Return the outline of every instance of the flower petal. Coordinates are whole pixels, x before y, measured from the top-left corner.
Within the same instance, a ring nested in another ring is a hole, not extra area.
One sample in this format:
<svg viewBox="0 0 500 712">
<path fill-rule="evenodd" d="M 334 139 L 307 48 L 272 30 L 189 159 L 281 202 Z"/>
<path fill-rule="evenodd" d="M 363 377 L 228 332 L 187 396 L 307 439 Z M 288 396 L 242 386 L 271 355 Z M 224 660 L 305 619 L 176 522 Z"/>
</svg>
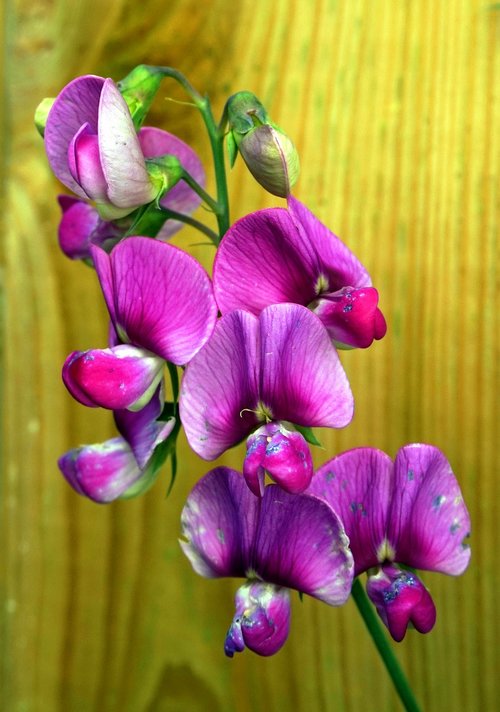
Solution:
<svg viewBox="0 0 500 712">
<path fill-rule="evenodd" d="M 252 494 L 239 473 L 226 467 L 219 467 L 207 473 L 195 486 L 188 497 L 181 516 L 182 534 L 187 541 L 180 541 L 181 546 L 196 572 L 205 577 L 245 576 L 249 566 L 250 555 L 258 513 L 259 499 Z"/>
<path fill-rule="evenodd" d="M 164 364 L 163 360 L 148 352 L 128 345 L 120 345 L 109 349 L 74 352 L 66 359 L 62 373 L 63 381 L 73 397 L 85 405 L 92 407 L 102 407 L 114 410 L 125 408 L 139 410 L 148 402 L 156 389 L 161 378 Z"/>
<path fill-rule="evenodd" d="M 71 486 L 79 493 L 99 503 L 111 502 L 121 496 L 142 474 L 128 445 L 122 438 L 118 437 L 100 444 L 82 446 L 69 451 L 59 459 L 58 464 L 62 473 Z"/>
<path fill-rule="evenodd" d="M 58 232 L 59 244 L 63 252 L 71 259 L 82 259 L 90 256 L 89 247 L 90 238 L 100 221 L 97 211 L 89 204 L 83 201 L 72 199 L 71 204 L 68 201 L 69 196 L 59 196 L 59 200 L 60 204 L 63 209 L 63 214 L 59 225 Z"/>
<path fill-rule="evenodd" d="M 108 198 L 107 183 L 101 165 L 97 135 L 91 131 L 90 126 L 87 122 L 77 132 L 70 143 L 68 150 L 68 164 L 72 175 L 75 180 L 82 188 L 87 196 L 91 199 L 98 202 L 106 202 Z"/>
<path fill-rule="evenodd" d="M 227 232 L 219 246 L 214 264 L 214 291 L 219 308 L 223 314 L 241 308 L 258 315 L 267 305 L 285 302 L 293 302 L 306 305 L 316 297 L 315 284 L 319 269 L 316 253 L 303 232 L 286 209 L 274 208 L 255 212 L 240 219 Z"/>
<path fill-rule="evenodd" d="M 68 164 L 68 148 L 74 136 L 84 124 L 88 123 L 93 133 L 97 133 L 99 104 L 100 97 L 104 82 L 103 78 L 91 75 L 86 75 L 75 79 L 71 82 L 60 92 L 53 105 L 47 118 L 44 137 L 46 150 L 49 163 L 56 177 L 71 190 L 82 198 L 87 198 L 86 194 L 72 176 Z"/>
<path fill-rule="evenodd" d="M 204 459 L 213 460 L 228 448 L 240 441 L 258 422 L 254 411 L 258 403 L 257 376 L 259 365 L 259 356 L 257 348 L 258 320 L 250 314 L 242 311 L 236 311 L 219 320 L 209 341 L 192 360 L 186 368 L 181 386 L 180 405 L 180 415 L 190 447 Z"/>
<path fill-rule="evenodd" d="M 279 304 L 267 307 L 261 314 L 259 324 L 261 339 L 261 379 L 260 396 L 262 401 L 271 411 L 273 420 L 287 420 L 302 426 L 344 427 L 352 419 L 354 404 L 348 381 L 335 349 L 321 321 L 305 307 L 294 304 Z"/>
<path fill-rule="evenodd" d="M 149 178 L 144 158 L 128 107 L 112 79 L 106 79 L 103 85 L 99 103 L 98 132 L 99 149 L 102 167 L 108 187 L 108 197 L 111 203 L 120 208 L 134 208 L 152 201 L 156 196 L 157 190 Z"/>
<path fill-rule="evenodd" d="M 355 563 L 355 576 L 386 559 L 385 543 L 388 511 L 391 501 L 393 464 L 389 456 L 378 450 L 371 448 L 357 448 L 341 454 L 325 463 L 315 474 L 306 494 L 313 494 L 325 500 L 339 516 L 346 530 Z"/>
<path fill-rule="evenodd" d="M 366 348 L 370 346 L 374 339 L 380 339 L 386 334 L 386 327 L 385 320 L 378 307 L 378 291 L 372 287 L 353 289 L 348 286 L 332 294 L 328 294 L 319 299 L 314 309 L 314 313 L 319 317 L 328 331 L 330 336 L 339 348 Z"/>
<path fill-rule="evenodd" d="M 91 252 L 111 318 L 122 339 L 149 350 L 167 360 L 179 365 L 187 363 L 208 339 L 212 332 L 216 320 L 217 312 L 210 279 L 205 271 L 194 258 L 174 246 L 144 237 L 130 237 L 120 242 L 109 255 L 96 247 L 91 248 Z"/>
<path fill-rule="evenodd" d="M 270 485 L 265 488 L 253 552 L 253 568 L 261 580 L 296 589 L 332 605 L 342 605 L 350 595 L 354 566 L 346 535 L 339 518 L 327 504 L 318 498 L 302 494 L 296 495 L 289 494 L 276 485 Z"/>
<path fill-rule="evenodd" d="M 370 286 L 371 280 L 367 270 L 345 244 L 324 225 L 318 219 L 308 208 L 292 196 L 288 197 L 288 208 L 292 216 L 304 231 L 319 257 L 322 273 L 327 279 L 329 287 L 323 291 L 334 292 L 346 286 L 350 286 L 355 288 Z"/>
<path fill-rule="evenodd" d="M 411 444 L 400 449 L 395 460 L 394 493 L 389 516 L 388 537 L 396 549 L 396 561 L 418 568 L 456 575 L 463 573 L 470 561 L 470 550 L 465 541 L 470 532 L 470 519 L 457 481 L 446 458 L 438 448 L 423 444 Z"/>
</svg>

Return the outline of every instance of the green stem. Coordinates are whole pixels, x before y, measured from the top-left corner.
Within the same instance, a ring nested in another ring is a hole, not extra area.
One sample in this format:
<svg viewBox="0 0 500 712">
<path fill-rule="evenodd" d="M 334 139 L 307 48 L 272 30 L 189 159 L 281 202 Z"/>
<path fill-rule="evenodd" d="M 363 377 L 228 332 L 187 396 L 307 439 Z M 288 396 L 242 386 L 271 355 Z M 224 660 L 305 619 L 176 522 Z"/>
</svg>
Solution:
<svg viewBox="0 0 500 712">
<path fill-rule="evenodd" d="M 219 237 L 218 234 L 199 221 L 188 215 L 167 209 L 161 208 L 162 213 L 165 215 L 167 220 L 170 219 L 177 220 L 195 228 L 204 234 L 217 246 L 219 241 Z"/>
<path fill-rule="evenodd" d="M 353 598 L 377 649 L 390 676 L 402 703 L 407 712 L 420 712 L 419 706 L 414 696 L 408 681 L 389 643 L 387 637 L 380 624 L 377 615 L 373 606 L 369 600 L 359 579 L 360 578 L 356 578 L 353 584 L 352 591 Z"/>
<path fill-rule="evenodd" d="M 219 210 L 219 203 L 212 198 L 204 189 L 187 171 L 183 170 L 182 178 L 201 198 L 216 215 L 218 214 Z"/>
</svg>

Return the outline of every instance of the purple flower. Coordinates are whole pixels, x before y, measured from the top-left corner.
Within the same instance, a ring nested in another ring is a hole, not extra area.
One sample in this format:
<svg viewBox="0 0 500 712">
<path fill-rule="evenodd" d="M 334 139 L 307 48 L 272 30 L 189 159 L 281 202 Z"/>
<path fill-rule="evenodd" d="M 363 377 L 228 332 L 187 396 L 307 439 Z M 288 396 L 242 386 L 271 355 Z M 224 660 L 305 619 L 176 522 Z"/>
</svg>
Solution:
<svg viewBox="0 0 500 712">
<path fill-rule="evenodd" d="M 455 575 L 463 573 L 469 563 L 470 550 L 465 541 L 469 534 L 470 520 L 456 479 L 446 458 L 436 447 L 423 444 L 411 444 L 400 449 L 394 462 L 383 452 L 370 448 L 360 448 L 345 452 L 326 463 L 318 470 L 307 493 L 321 497 L 339 514 L 348 536 L 355 563 L 355 575 L 373 569 L 368 578 L 367 591 L 393 638 L 401 641 L 410 622 L 421 632 L 429 632 L 435 623 L 435 608 L 429 593 L 414 573 L 401 569 L 398 565 Z"/>
<path fill-rule="evenodd" d="M 58 95 L 47 117 L 44 136 L 47 155 L 52 169 L 61 182 L 80 198 L 94 200 L 98 205 L 101 216 L 107 220 L 121 217 L 158 197 L 161 189 L 149 175 L 145 159 L 167 154 L 175 155 L 196 180 L 204 181 L 203 168 L 193 151 L 179 139 L 159 129 L 144 127 L 137 135 L 127 104 L 112 80 L 86 74 L 73 80 Z M 185 185 L 173 187 L 170 208 L 175 210 L 179 207 L 191 209 L 199 203 L 192 190 Z"/>
<path fill-rule="evenodd" d="M 261 655 L 271 655 L 281 648 L 287 638 L 290 616 L 288 588 L 308 594 L 333 606 L 342 605 L 348 598 L 352 586 L 353 561 L 340 520 L 328 505 L 317 498 L 304 495 L 291 495 L 274 485 L 266 487 L 262 498 L 255 497 L 246 486 L 240 473 L 221 466 L 209 472 L 193 487 L 182 513 L 182 533 L 185 540 L 180 542 L 195 571 L 205 577 L 245 577 L 247 581 L 236 594 L 236 613 L 226 638 L 225 651 L 229 657 L 246 646 Z"/>
<path fill-rule="evenodd" d="M 267 307 L 258 318 L 247 312 L 237 310 L 220 319 L 210 340 L 188 365 L 181 386 L 180 415 L 190 445 L 195 452 L 206 460 L 214 459 L 241 440 L 257 427 L 264 426 L 248 440 L 248 458 L 243 469 L 247 482 L 255 494 L 262 491 L 264 468 L 285 488 L 298 493 L 307 487 L 312 476 L 312 465 L 303 436 L 292 430 L 290 423 L 300 426 L 343 427 L 350 422 L 353 412 L 353 399 L 346 376 L 334 347 L 319 319 L 306 308 L 295 304 L 280 304 Z"/>
<path fill-rule="evenodd" d="M 209 277 L 195 259 L 176 247 L 147 238 L 133 237 L 121 241 L 109 255 L 101 248 L 93 246 L 91 252 L 110 315 L 115 345 L 108 349 L 73 352 L 67 359 L 63 368 L 63 379 L 68 389 L 76 399 L 88 406 L 99 406 L 116 410 L 126 408 L 141 409 L 149 399 L 161 379 L 165 360 L 180 365 L 187 363 L 208 339 L 213 329 L 218 314 Z"/>
<path fill-rule="evenodd" d="M 336 345 L 345 348 L 368 347 L 374 339 L 381 339 L 386 333 L 385 320 L 378 306 L 378 293 L 371 285 L 370 275 L 349 249 L 332 233 L 301 203 L 290 196 L 288 200 L 288 210 L 281 208 L 265 209 L 248 215 L 237 222 L 228 230 L 219 247 L 214 266 L 214 291 L 219 308 L 223 315 L 235 309 L 245 309 L 258 316 L 267 305 L 285 302 L 292 302 L 308 306 L 318 314 Z"/>
<path fill-rule="evenodd" d="M 114 413 L 116 424 L 121 435 L 101 444 L 80 446 L 64 454 L 58 461 L 59 468 L 70 485 L 79 493 L 99 503 L 108 503 L 120 497 L 131 497 L 143 491 L 152 483 L 157 472 L 157 468 L 153 458 L 154 449 L 167 439 L 175 426 L 175 419 L 171 418 L 166 421 L 158 421 L 164 402 L 162 390 L 159 386 L 154 396 L 146 406 L 138 412 L 118 411 Z"/>
</svg>

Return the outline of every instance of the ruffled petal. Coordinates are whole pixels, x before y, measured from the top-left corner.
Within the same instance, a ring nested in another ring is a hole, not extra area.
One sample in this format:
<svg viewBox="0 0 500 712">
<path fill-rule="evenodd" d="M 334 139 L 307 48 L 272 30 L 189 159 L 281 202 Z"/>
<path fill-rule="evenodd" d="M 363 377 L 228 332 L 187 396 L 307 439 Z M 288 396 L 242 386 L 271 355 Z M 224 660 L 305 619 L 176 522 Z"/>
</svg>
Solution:
<svg viewBox="0 0 500 712">
<path fill-rule="evenodd" d="M 186 364 L 208 339 L 212 332 L 217 316 L 217 310 L 210 279 L 205 271 L 194 258 L 174 246 L 144 237 L 130 237 L 120 242 L 109 255 L 96 247 L 91 248 L 91 252 L 111 318 L 122 339 L 149 350 L 178 365 Z"/>
<path fill-rule="evenodd" d="M 392 461 L 384 452 L 371 448 L 357 448 L 341 454 L 325 463 L 315 474 L 307 491 L 325 500 L 340 517 L 350 541 L 350 546 L 355 562 L 355 576 L 387 559 L 394 560 L 394 549 L 386 540 L 387 519 L 392 495 L 393 467 Z"/>
<path fill-rule="evenodd" d="M 347 378 L 336 352 L 325 329 L 319 319 L 305 307 L 293 304 L 280 304 L 267 307 L 261 314 L 259 322 L 261 347 L 261 377 L 260 396 L 262 401 L 271 411 L 273 420 L 287 420 L 302 426 L 344 427 L 352 420 L 354 404 L 353 398 Z"/>
<path fill-rule="evenodd" d="M 396 551 L 395 560 L 413 567 L 455 575 L 462 574 L 470 561 L 470 550 L 466 542 L 470 532 L 470 519 L 457 481 L 446 458 L 438 448 L 423 444 L 413 444 L 400 448 L 395 460 L 394 495 L 389 515 L 388 536 Z"/>
<path fill-rule="evenodd" d="M 431 596 L 423 584 L 416 575 L 408 571 L 404 571 L 392 566 L 385 566 L 376 574 L 368 577 L 367 586 L 367 592 L 382 620 L 387 627 L 393 639 L 399 642 L 403 639 L 410 622 L 420 633 L 427 633 L 434 627 L 436 616 L 436 609 Z"/>
<path fill-rule="evenodd" d="M 140 468 L 144 469 L 152 456 L 156 446 L 165 440 L 173 430 L 176 419 L 172 417 L 167 420 L 156 420 L 162 413 L 164 403 L 163 390 L 163 384 L 160 384 L 148 404 L 138 411 L 134 412 L 126 409 L 114 411 L 115 422 L 120 433 L 130 446 Z"/>
<path fill-rule="evenodd" d="M 99 103 L 98 132 L 99 149 L 103 172 L 108 186 L 108 198 L 111 203 L 120 208 L 133 208 L 151 202 L 156 196 L 157 190 L 149 178 L 143 154 L 128 107 L 112 79 L 106 79 L 103 85 Z"/>
<path fill-rule="evenodd" d="M 128 445 L 122 438 L 118 437 L 100 444 L 82 446 L 69 451 L 60 458 L 58 462 L 59 468 L 68 482 L 78 493 L 88 497 L 98 503 L 108 503 L 120 497 L 142 474 Z"/>
<path fill-rule="evenodd" d="M 180 415 L 189 444 L 196 453 L 208 461 L 214 459 L 227 449 L 241 440 L 258 422 L 254 412 L 258 404 L 257 374 L 259 367 L 259 355 L 257 347 L 258 329 L 258 320 L 248 312 L 236 311 L 220 319 L 209 341 L 192 360 L 186 368 L 181 386 L 180 405 Z"/>
<path fill-rule="evenodd" d="M 250 491 L 239 473 L 228 468 L 219 467 L 206 474 L 195 486 L 188 497 L 181 516 L 182 534 L 185 539 L 180 541 L 181 546 L 196 572 L 205 577 L 246 576 L 249 568 L 250 552 L 255 532 L 259 501 Z"/>
<path fill-rule="evenodd" d="M 276 485 L 268 485 L 264 492 L 253 553 L 253 569 L 261 580 L 295 589 L 308 594 L 331 605 L 342 605 L 349 596 L 352 584 L 354 564 L 343 526 L 334 511 L 324 502 L 318 498 L 305 495 L 291 495 Z"/>
<path fill-rule="evenodd" d="M 68 149 L 74 136 L 84 124 L 88 124 L 92 133 L 97 133 L 99 104 L 102 89 L 105 80 L 101 77 L 86 75 L 75 79 L 66 86 L 58 95 L 48 115 L 44 135 L 45 146 L 49 163 L 56 177 L 67 187 L 82 198 L 87 198 L 86 194 L 71 174 L 68 163 Z"/>
<path fill-rule="evenodd" d="M 114 410 L 125 408 L 140 410 L 149 401 L 161 380 L 164 364 L 163 360 L 148 352 L 128 345 L 120 345 L 109 349 L 74 352 L 68 356 L 63 367 L 62 375 L 64 383 L 74 398 L 85 405 L 92 407 L 102 407 Z"/>
<path fill-rule="evenodd" d="M 340 348 L 367 348 L 372 344 L 373 340 L 382 338 L 386 332 L 386 326 L 384 317 L 378 308 L 378 291 L 372 287 L 356 289 L 345 287 L 337 292 L 320 298 L 314 308 L 314 312 L 321 320 L 335 344 Z"/>
<path fill-rule="evenodd" d="M 304 234 L 297 226 L 287 210 L 280 208 L 272 208 L 251 213 L 238 221 L 229 229 L 219 246 L 214 264 L 214 291 L 219 308 L 223 315 L 235 309 L 245 309 L 257 315 L 268 305 L 285 302 L 293 302 L 306 305 L 316 297 L 315 284 L 318 268 L 317 255 Z"/>
<path fill-rule="evenodd" d="M 270 656 L 279 651 L 286 641 L 289 632 L 291 612 L 289 589 L 262 582 L 249 581 L 238 589 L 235 598 L 235 615 L 227 635 L 224 648 L 227 656 L 232 658 L 235 652 L 241 652 L 245 646 L 254 652 L 262 656 Z"/>
<path fill-rule="evenodd" d="M 372 282 L 367 271 L 361 263 L 345 244 L 324 225 L 318 219 L 308 208 L 292 196 L 288 197 L 288 209 L 293 217 L 306 233 L 308 239 L 319 257 L 321 273 L 326 279 L 329 285 L 322 291 L 334 292 L 346 286 L 350 286 L 355 288 L 370 286 Z"/>
</svg>

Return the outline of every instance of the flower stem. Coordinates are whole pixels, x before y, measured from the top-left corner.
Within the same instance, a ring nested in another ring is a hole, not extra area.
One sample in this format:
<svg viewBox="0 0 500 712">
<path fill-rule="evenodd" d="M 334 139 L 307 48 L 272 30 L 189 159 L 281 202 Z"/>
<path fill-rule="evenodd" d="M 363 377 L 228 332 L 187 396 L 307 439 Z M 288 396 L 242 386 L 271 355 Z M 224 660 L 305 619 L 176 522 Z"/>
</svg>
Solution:
<svg viewBox="0 0 500 712">
<path fill-rule="evenodd" d="M 352 591 L 352 596 L 388 672 L 396 690 L 404 707 L 407 712 L 420 712 L 420 709 L 407 679 L 388 641 L 387 637 L 380 624 L 377 615 L 364 590 L 359 578 L 356 578 L 353 584 Z"/>
<path fill-rule="evenodd" d="M 177 220 L 184 223 L 192 226 L 207 236 L 212 242 L 217 247 L 219 240 L 219 235 L 204 224 L 188 215 L 167 209 L 161 208 L 162 212 L 167 219 Z"/>
</svg>

